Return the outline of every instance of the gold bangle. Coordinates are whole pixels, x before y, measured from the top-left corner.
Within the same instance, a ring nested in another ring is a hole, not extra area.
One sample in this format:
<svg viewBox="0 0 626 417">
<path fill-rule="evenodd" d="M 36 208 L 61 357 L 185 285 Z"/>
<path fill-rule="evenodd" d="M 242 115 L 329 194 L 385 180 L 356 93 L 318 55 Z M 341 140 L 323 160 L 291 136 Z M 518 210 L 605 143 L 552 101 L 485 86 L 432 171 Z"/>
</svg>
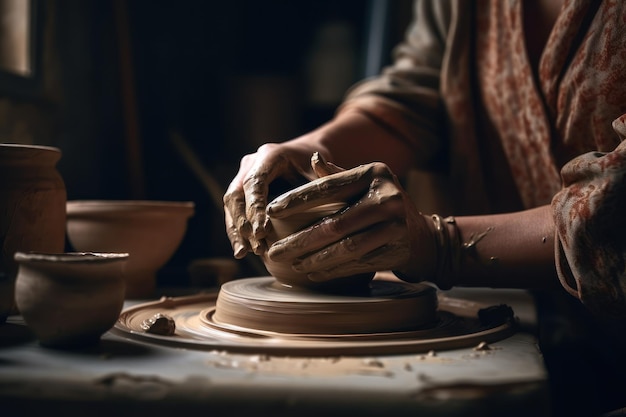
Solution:
<svg viewBox="0 0 626 417">
<path fill-rule="evenodd" d="M 437 264 L 435 276 L 433 282 L 442 290 L 449 289 L 456 284 L 460 270 L 462 257 L 462 246 L 460 236 L 455 218 L 451 216 L 444 218 L 434 213 L 431 217 L 435 227 L 438 248 L 437 255 Z"/>
<path fill-rule="evenodd" d="M 405 281 L 414 282 L 424 280 L 434 283 L 439 289 L 446 290 L 451 288 L 458 283 L 458 278 L 461 267 L 463 247 L 455 218 L 451 216 L 444 218 L 434 213 L 430 218 L 433 222 L 435 230 L 436 252 L 436 264 L 431 276 L 418 274 L 418 276 L 409 275 L 405 271 L 393 270 L 394 275 Z"/>
</svg>

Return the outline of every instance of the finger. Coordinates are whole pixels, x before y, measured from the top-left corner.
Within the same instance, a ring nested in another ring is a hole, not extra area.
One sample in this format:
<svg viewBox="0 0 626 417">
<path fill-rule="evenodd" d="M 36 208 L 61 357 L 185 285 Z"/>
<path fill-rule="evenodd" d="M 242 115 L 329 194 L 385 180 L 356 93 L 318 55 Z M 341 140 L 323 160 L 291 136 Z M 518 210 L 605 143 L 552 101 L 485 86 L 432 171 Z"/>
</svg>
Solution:
<svg viewBox="0 0 626 417">
<path fill-rule="evenodd" d="M 231 182 L 224 195 L 223 200 L 225 212 L 230 213 L 229 224 L 233 225 L 238 231 L 238 235 L 239 239 L 246 239 L 251 235 L 252 228 L 246 214 L 246 200 L 243 185 L 245 174 L 250 170 L 252 155 L 246 155 L 241 159 L 239 170 L 236 176 Z"/>
<path fill-rule="evenodd" d="M 260 240 L 253 237 L 251 237 L 249 241 L 252 250 L 255 255 L 261 255 L 267 251 L 267 244 L 265 240 L 266 239 L 260 239 Z"/>
<path fill-rule="evenodd" d="M 289 172 L 289 162 L 288 158 L 282 157 L 277 158 L 266 156 L 271 148 L 267 146 L 263 146 L 259 148 L 258 153 L 263 155 L 258 156 L 248 171 L 242 182 L 242 186 L 245 198 L 245 207 L 246 217 L 251 225 L 251 236 L 258 240 L 264 239 L 267 236 L 269 220 L 267 216 L 266 210 L 270 184 L 281 175 L 287 175 Z"/>
<path fill-rule="evenodd" d="M 396 265 L 407 260 L 402 257 L 406 256 L 406 252 L 396 253 L 389 253 L 384 260 L 386 265 L 379 265 L 371 264 L 371 255 L 381 248 L 399 247 L 401 242 L 405 242 L 408 247 L 408 241 L 397 238 L 405 232 L 404 225 L 395 223 L 380 223 L 364 231 L 351 236 L 349 236 L 318 251 L 305 256 L 293 264 L 293 269 L 300 273 L 308 273 L 323 270 L 336 270 L 341 271 L 342 265 L 356 260 L 367 265 L 374 270 L 390 264 Z M 379 258 L 375 257 L 376 261 L 380 262 Z"/>
<path fill-rule="evenodd" d="M 307 183 L 279 196 L 268 205 L 267 211 L 270 216 L 278 218 L 287 217 L 295 213 L 320 205 L 333 202 L 344 202 L 355 201 L 368 190 L 374 173 L 373 166 L 376 164 L 368 164 L 326 176 Z"/>
<path fill-rule="evenodd" d="M 393 270 L 396 265 L 395 260 L 388 255 L 399 252 L 405 252 L 405 254 L 397 257 L 403 259 L 408 256 L 407 245 L 399 245 L 389 244 L 376 249 L 360 259 L 350 261 L 329 269 L 315 271 L 307 274 L 308 279 L 314 282 L 324 282 L 359 274 L 383 271 L 388 270 Z"/>
<path fill-rule="evenodd" d="M 314 152 L 311 158 L 311 166 L 317 177 L 322 177 L 341 172 L 346 170 L 332 163 L 327 161 L 319 152 Z"/>
<path fill-rule="evenodd" d="M 247 219 L 245 209 L 245 199 L 241 183 L 241 174 L 243 171 L 244 157 L 239 173 L 230 184 L 223 197 L 225 219 L 226 231 L 232 247 L 235 258 L 240 259 L 244 257 L 250 249 L 248 238 L 251 233 L 251 226 Z"/>
<path fill-rule="evenodd" d="M 299 257 L 312 252 L 318 251 L 325 247 L 380 223 L 405 222 L 402 194 L 397 188 L 389 187 L 389 181 L 382 183 L 376 182 L 372 191 L 367 193 L 364 197 L 353 205 L 336 214 L 330 216 L 315 224 L 275 242 L 268 251 L 268 256 L 274 261 L 282 262 Z"/>
<path fill-rule="evenodd" d="M 227 207 L 225 207 L 225 219 L 226 229 L 227 235 L 230 241 L 233 250 L 233 254 L 236 259 L 241 259 L 246 256 L 246 255 L 250 249 L 247 239 L 241 236 L 240 231 L 240 227 L 236 226 L 233 221 L 233 217 Z"/>
<path fill-rule="evenodd" d="M 245 208 L 246 216 L 251 226 L 251 233 L 250 237 L 254 237 L 258 239 L 263 238 L 266 236 L 265 227 L 267 222 L 266 209 L 266 201 L 270 180 L 267 176 L 267 172 L 263 171 L 256 171 L 244 179 L 243 187 L 245 195 Z"/>
</svg>

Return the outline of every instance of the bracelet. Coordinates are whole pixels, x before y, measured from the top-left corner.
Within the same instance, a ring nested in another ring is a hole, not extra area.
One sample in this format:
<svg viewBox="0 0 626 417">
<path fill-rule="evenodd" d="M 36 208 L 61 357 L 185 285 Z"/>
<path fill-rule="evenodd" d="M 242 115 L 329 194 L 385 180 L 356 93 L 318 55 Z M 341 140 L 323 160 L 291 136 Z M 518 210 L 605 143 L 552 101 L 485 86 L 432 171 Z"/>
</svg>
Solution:
<svg viewBox="0 0 626 417">
<path fill-rule="evenodd" d="M 435 227 L 437 244 L 438 248 L 437 255 L 437 265 L 435 275 L 433 282 L 442 290 L 450 289 L 457 281 L 461 267 L 462 255 L 462 245 L 458 229 L 455 218 L 451 216 L 444 218 L 434 213 L 431 217 Z"/>
<path fill-rule="evenodd" d="M 462 253 L 464 249 L 456 222 L 455 218 L 451 216 L 444 218 L 434 213 L 430 218 L 433 222 L 435 230 L 435 238 L 437 247 L 436 260 L 436 264 L 431 276 L 428 277 L 424 276 L 420 277 L 410 276 L 405 271 L 395 270 L 392 271 L 397 277 L 405 281 L 414 282 L 416 278 L 429 281 L 435 284 L 439 289 L 446 290 L 452 288 L 458 281 L 462 260 Z"/>
</svg>

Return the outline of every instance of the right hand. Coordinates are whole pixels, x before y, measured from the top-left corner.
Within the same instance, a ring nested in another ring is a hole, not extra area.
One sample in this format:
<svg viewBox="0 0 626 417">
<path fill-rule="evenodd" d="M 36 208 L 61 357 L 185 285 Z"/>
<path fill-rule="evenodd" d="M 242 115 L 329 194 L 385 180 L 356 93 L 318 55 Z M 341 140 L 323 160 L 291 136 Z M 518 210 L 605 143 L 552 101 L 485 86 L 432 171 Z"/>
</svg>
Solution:
<svg viewBox="0 0 626 417">
<path fill-rule="evenodd" d="M 270 185 L 279 178 L 289 183 L 291 188 L 318 177 L 311 167 L 311 155 L 318 150 L 305 145 L 306 141 L 290 143 L 270 143 L 262 145 L 255 153 L 246 155 L 242 158 L 238 172 L 230 184 L 223 198 L 224 203 L 226 231 L 231 244 L 235 258 L 240 259 L 250 252 L 260 255 L 267 249 L 264 240 L 268 232 L 268 218 L 266 214 Z"/>
<path fill-rule="evenodd" d="M 345 170 L 314 154 L 311 163 L 319 178 L 283 194 L 272 201 L 266 210 L 274 220 L 286 219 L 305 212 L 311 208 L 329 203 L 344 202 L 347 206 L 311 225 L 273 242 L 267 254 L 271 263 L 284 265 L 315 283 L 329 283 L 334 280 L 360 275 L 372 276 L 379 271 L 392 270 L 403 280 L 415 282 L 426 280 L 437 283 L 438 264 L 442 254 L 438 250 L 437 230 L 432 218 L 421 214 L 390 168 L 384 163 L 374 162 Z"/>
</svg>

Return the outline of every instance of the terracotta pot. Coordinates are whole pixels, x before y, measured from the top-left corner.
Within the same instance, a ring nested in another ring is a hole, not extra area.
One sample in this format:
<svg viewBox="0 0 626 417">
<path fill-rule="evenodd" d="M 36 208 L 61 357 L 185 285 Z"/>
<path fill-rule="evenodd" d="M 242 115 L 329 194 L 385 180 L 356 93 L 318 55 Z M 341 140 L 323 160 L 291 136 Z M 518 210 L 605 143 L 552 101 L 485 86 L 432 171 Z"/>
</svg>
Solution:
<svg viewBox="0 0 626 417">
<path fill-rule="evenodd" d="M 123 276 L 123 270 L 129 255 L 125 253 L 67 253 L 57 254 L 16 252 L 15 259 L 19 264 L 15 290 L 15 295 L 17 306 L 27 325 L 44 346 L 65 348 L 70 347 L 88 346 L 98 342 L 101 336 L 114 325 L 123 307 L 125 286 Z"/>
<path fill-rule="evenodd" d="M 0 263 L 0 323 L 4 322 L 9 314 L 15 313 L 14 291 L 15 279 L 18 266 L 14 260 L 14 254 L 18 251 L 63 252 L 65 243 L 66 201 L 66 190 L 64 182 L 56 167 L 62 152 L 56 148 L 43 146 L 12 144 L 0 144 L 0 246 L 1 250 Z"/>
</svg>

